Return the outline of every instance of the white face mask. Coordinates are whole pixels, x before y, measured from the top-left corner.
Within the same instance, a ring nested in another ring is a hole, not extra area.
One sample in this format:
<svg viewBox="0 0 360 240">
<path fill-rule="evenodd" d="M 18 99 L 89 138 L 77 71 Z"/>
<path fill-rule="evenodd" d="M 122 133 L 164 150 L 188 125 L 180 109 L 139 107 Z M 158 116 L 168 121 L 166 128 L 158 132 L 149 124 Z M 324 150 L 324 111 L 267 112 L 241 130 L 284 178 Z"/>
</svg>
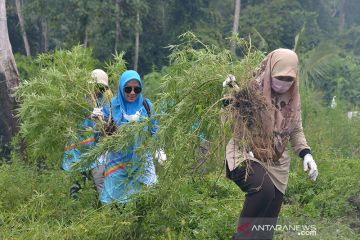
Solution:
<svg viewBox="0 0 360 240">
<path fill-rule="evenodd" d="M 137 111 L 135 114 L 129 115 L 127 115 L 124 111 L 123 113 L 123 117 L 130 122 L 131 121 L 137 121 L 139 120 L 141 115 L 140 112 L 141 111 Z"/>
<path fill-rule="evenodd" d="M 280 94 L 287 92 L 293 84 L 295 82 L 293 81 L 283 81 L 278 79 L 274 77 L 272 77 L 271 86 L 274 92 L 278 93 L 282 93 Z"/>
</svg>

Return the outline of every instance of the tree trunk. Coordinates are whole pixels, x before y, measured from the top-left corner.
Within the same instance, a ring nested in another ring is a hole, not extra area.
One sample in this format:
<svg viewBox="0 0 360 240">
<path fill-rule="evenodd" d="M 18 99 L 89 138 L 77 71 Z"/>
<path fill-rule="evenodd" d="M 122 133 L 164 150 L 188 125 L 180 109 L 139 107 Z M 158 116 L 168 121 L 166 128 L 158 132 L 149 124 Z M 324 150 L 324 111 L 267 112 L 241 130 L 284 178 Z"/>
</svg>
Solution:
<svg viewBox="0 0 360 240">
<path fill-rule="evenodd" d="M 9 38 L 7 24 L 6 9 L 5 0 L 0 0 L 0 68 L 0 134 L 0 143 L 2 150 L 11 141 L 11 137 L 17 133 L 18 129 L 17 119 L 16 119 L 14 110 L 17 106 L 14 94 L 16 89 L 19 84 L 19 77 Z"/>
<path fill-rule="evenodd" d="M 40 17 L 41 36 L 41 40 L 42 52 L 47 52 L 49 48 L 48 47 L 48 27 L 47 18 L 43 16 Z"/>
<path fill-rule="evenodd" d="M 27 35 L 25 29 L 25 24 L 24 19 L 22 13 L 22 4 L 20 0 L 15 0 L 17 14 L 19 19 L 20 28 L 24 44 L 25 52 L 26 52 L 26 56 L 31 56 L 30 47 L 28 41 Z"/>
<path fill-rule="evenodd" d="M 85 28 L 85 33 L 84 40 L 83 44 L 85 48 L 88 46 L 88 34 L 87 25 Z"/>
<path fill-rule="evenodd" d="M 139 50 L 139 46 L 140 28 L 140 18 L 139 9 L 137 12 L 136 25 L 135 42 L 135 48 L 134 65 L 134 70 L 137 71 L 138 67 Z"/>
<path fill-rule="evenodd" d="M 340 2 L 339 11 L 339 29 L 342 30 L 344 29 L 345 25 L 345 0 L 343 0 Z"/>
<path fill-rule="evenodd" d="M 88 11 L 86 6 L 84 6 L 85 14 L 80 17 L 79 21 L 80 25 L 79 34 L 80 39 L 79 41 L 83 43 L 84 47 L 87 47 L 89 38 L 88 40 L 89 34 L 88 36 L 89 26 L 89 18 Z"/>
<path fill-rule="evenodd" d="M 120 39 L 122 39 L 122 34 L 120 22 L 121 3 L 121 1 L 123 0 L 116 0 L 115 3 L 116 5 L 115 16 L 116 14 L 115 19 L 116 30 L 115 35 L 115 47 L 114 45 L 115 51 L 116 51 L 119 45 Z"/>
<path fill-rule="evenodd" d="M 235 0 L 235 6 L 234 17 L 232 33 L 234 34 L 238 34 L 240 32 L 238 31 L 239 25 L 240 14 L 241 6 L 241 0 Z M 236 43 L 233 41 L 231 41 L 230 46 L 230 50 L 235 54 L 236 47 Z"/>
</svg>

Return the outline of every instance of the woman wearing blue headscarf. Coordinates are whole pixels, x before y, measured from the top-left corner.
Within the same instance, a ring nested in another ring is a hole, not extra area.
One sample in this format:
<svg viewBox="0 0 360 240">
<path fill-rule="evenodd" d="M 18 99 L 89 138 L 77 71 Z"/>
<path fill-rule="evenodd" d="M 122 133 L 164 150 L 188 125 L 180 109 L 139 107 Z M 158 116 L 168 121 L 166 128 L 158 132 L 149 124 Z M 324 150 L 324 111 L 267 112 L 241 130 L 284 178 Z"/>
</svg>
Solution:
<svg viewBox="0 0 360 240">
<path fill-rule="evenodd" d="M 104 203 L 110 203 L 114 201 L 121 203 L 129 202 L 132 195 L 140 190 L 142 185 L 150 186 L 158 180 L 155 172 L 155 168 L 152 156 L 147 152 L 144 157 L 136 155 L 134 147 L 138 145 L 134 143 L 131 149 L 125 149 L 118 152 L 109 152 L 104 174 L 105 176 L 104 187 L 99 200 Z M 142 82 L 138 73 L 133 70 L 127 70 L 120 76 L 119 83 L 118 95 L 111 99 L 111 108 L 104 108 L 104 117 L 106 119 L 112 116 L 114 125 L 119 127 L 128 122 L 141 120 L 142 117 L 149 117 L 152 106 L 151 102 L 147 99 L 143 99 L 142 94 Z M 152 120 L 154 126 L 151 130 L 151 135 L 154 135 L 156 130 L 156 122 Z"/>
</svg>

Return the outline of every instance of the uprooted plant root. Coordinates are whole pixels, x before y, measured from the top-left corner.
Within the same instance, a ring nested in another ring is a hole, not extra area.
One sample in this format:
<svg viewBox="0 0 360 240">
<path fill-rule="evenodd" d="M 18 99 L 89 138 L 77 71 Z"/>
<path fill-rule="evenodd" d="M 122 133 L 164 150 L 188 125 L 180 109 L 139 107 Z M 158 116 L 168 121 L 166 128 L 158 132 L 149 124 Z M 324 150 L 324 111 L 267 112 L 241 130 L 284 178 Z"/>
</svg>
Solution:
<svg viewBox="0 0 360 240">
<path fill-rule="evenodd" d="M 273 163 L 273 159 L 277 159 L 275 149 L 273 142 L 273 135 L 271 130 L 266 128 L 270 124 L 263 124 L 271 120 L 270 110 L 272 107 L 266 101 L 264 97 L 259 90 L 257 85 L 255 82 L 239 92 L 233 93 L 231 99 L 229 107 L 230 112 L 233 122 L 233 128 L 234 136 L 241 140 L 241 144 L 240 149 L 244 149 L 248 152 L 252 152 L 256 158 L 265 163 L 269 164 Z"/>
</svg>

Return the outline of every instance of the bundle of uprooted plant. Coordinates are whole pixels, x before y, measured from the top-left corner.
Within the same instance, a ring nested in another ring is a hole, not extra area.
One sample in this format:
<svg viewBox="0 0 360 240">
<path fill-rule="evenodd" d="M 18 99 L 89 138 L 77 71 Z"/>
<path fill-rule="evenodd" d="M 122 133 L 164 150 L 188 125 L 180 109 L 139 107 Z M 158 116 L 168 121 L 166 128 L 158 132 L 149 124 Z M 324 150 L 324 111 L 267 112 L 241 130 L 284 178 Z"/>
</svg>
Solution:
<svg viewBox="0 0 360 240">
<path fill-rule="evenodd" d="M 278 154 L 275 149 L 273 138 L 273 132 L 269 128 L 273 118 L 272 114 L 275 107 L 267 102 L 261 90 L 262 86 L 261 78 L 265 74 L 266 60 L 263 60 L 252 72 L 253 76 L 248 77 L 246 88 L 240 89 L 235 81 L 226 81 L 231 87 L 236 86 L 235 90 L 232 90 L 228 100 L 229 104 L 228 108 L 231 114 L 233 125 L 233 134 L 234 138 L 238 144 L 239 150 L 245 151 L 257 159 L 268 164 L 273 164 L 274 159 L 278 159 Z"/>
<path fill-rule="evenodd" d="M 268 164 L 271 164 L 271 162 L 276 153 L 274 148 L 272 131 L 271 133 L 267 128 L 268 124 L 263 124 L 267 121 L 271 121 L 270 111 L 268 110 L 272 108 L 266 101 L 264 97 L 259 90 L 259 84 L 254 80 L 250 81 L 249 86 L 242 90 L 234 92 L 229 97 L 230 104 L 227 107 L 231 115 L 233 125 L 233 136 L 237 143 L 240 151 L 245 151 L 257 159 Z"/>
</svg>

